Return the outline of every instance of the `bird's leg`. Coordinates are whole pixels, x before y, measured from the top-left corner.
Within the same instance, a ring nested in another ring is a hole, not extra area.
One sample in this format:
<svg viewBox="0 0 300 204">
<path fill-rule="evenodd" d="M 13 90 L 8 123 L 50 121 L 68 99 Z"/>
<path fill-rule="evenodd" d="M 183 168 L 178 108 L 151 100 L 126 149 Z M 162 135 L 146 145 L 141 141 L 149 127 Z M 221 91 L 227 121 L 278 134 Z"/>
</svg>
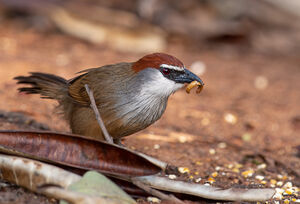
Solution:
<svg viewBox="0 0 300 204">
<path fill-rule="evenodd" d="M 116 144 L 122 147 L 126 147 L 125 146 L 122 142 L 120 138 L 116 138 L 118 139 L 113 139 L 114 144 Z"/>
<path fill-rule="evenodd" d="M 122 144 L 121 139 L 112 139 L 112 138 L 109 134 L 106 128 L 102 119 L 99 111 L 96 105 L 92 90 L 90 89 L 89 88 L 87 84 L 85 84 L 86 93 L 87 92 L 91 103 L 90 104 L 90 105 L 94 112 L 98 123 L 104 135 L 106 141 L 110 143 L 116 144 L 122 147 L 126 147 Z"/>
<path fill-rule="evenodd" d="M 96 105 L 94 97 L 92 90 L 90 90 L 87 84 L 84 84 L 85 88 L 90 100 L 90 105 L 94 112 L 96 117 L 96 119 L 103 133 L 105 140 L 109 143 L 113 144 L 114 142 L 112 138 L 109 134 L 100 115 L 99 111 Z"/>
</svg>

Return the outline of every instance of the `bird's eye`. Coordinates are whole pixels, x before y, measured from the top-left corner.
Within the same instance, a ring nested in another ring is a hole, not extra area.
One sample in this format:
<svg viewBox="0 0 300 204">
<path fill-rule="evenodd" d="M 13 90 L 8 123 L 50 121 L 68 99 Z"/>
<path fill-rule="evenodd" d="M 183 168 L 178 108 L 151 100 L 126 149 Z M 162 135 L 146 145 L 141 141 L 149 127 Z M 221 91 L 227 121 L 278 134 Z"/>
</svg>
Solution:
<svg viewBox="0 0 300 204">
<path fill-rule="evenodd" d="M 169 75 L 170 74 L 170 70 L 166 68 L 164 68 L 163 67 L 162 72 L 164 75 Z"/>
</svg>

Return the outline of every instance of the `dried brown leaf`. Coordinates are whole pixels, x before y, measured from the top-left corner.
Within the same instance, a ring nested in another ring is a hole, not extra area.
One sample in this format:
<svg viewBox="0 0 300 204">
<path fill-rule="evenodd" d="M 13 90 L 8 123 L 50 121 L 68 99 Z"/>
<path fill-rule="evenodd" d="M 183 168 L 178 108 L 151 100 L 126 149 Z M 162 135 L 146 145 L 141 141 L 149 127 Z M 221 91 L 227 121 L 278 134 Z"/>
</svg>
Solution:
<svg viewBox="0 0 300 204">
<path fill-rule="evenodd" d="M 52 132 L 38 132 L 16 131 L 0 131 L 0 152 L 4 152 L 8 153 L 36 159 L 39 160 L 75 168 L 83 173 L 88 170 L 95 170 L 107 174 L 121 176 L 136 176 L 151 175 L 159 173 L 161 169 L 145 159 L 132 152 L 114 145 L 80 136 L 68 134 L 60 134 Z"/>
</svg>

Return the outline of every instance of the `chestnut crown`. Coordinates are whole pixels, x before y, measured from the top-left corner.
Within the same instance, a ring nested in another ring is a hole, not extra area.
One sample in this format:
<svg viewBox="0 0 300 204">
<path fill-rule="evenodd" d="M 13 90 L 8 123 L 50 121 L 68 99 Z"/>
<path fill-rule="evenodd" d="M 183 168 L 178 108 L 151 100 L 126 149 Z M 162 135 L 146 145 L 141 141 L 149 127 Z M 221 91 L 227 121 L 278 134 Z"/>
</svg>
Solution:
<svg viewBox="0 0 300 204">
<path fill-rule="evenodd" d="M 189 83 L 196 80 L 197 81 L 204 85 L 204 84 L 200 78 L 194 74 L 184 67 L 184 65 L 180 60 L 173 56 L 163 53 L 154 53 L 145 56 L 133 63 L 132 68 L 135 72 L 139 72 L 149 68 L 155 69 L 159 71 L 166 78 L 176 83 Z"/>
<path fill-rule="evenodd" d="M 171 68 L 183 71 L 184 67 L 183 63 L 180 60 L 173 56 L 163 53 L 152 53 L 154 54 L 149 54 L 143 57 L 134 63 L 133 62 L 133 67 L 132 67 L 134 71 L 138 72 L 144 69 L 149 68 L 154 68 L 158 69 L 162 67 Z"/>
</svg>

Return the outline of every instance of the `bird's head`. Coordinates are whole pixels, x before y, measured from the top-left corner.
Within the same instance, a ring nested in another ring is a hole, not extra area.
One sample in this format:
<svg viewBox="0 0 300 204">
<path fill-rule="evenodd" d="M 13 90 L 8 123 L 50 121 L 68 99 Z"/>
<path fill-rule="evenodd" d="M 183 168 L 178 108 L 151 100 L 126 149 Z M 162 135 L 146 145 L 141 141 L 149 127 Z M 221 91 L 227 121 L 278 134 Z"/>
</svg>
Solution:
<svg viewBox="0 0 300 204">
<path fill-rule="evenodd" d="M 161 53 L 155 53 L 144 56 L 140 59 L 132 64 L 133 71 L 137 73 L 139 77 L 143 80 L 144 90 L 155 93 L 160 96 L 164 95 L 168 96 L 176 91 L 180 88 L 184 86 L 185 83 L 190 83 L 193 81 L 197 81 L 203 86 L 204 84 L 202 80 L 196 75 L 187 69 L 186 69 L 184 65 L 180 60 L 173 56 L 167 54 Z"/>
</svg>

